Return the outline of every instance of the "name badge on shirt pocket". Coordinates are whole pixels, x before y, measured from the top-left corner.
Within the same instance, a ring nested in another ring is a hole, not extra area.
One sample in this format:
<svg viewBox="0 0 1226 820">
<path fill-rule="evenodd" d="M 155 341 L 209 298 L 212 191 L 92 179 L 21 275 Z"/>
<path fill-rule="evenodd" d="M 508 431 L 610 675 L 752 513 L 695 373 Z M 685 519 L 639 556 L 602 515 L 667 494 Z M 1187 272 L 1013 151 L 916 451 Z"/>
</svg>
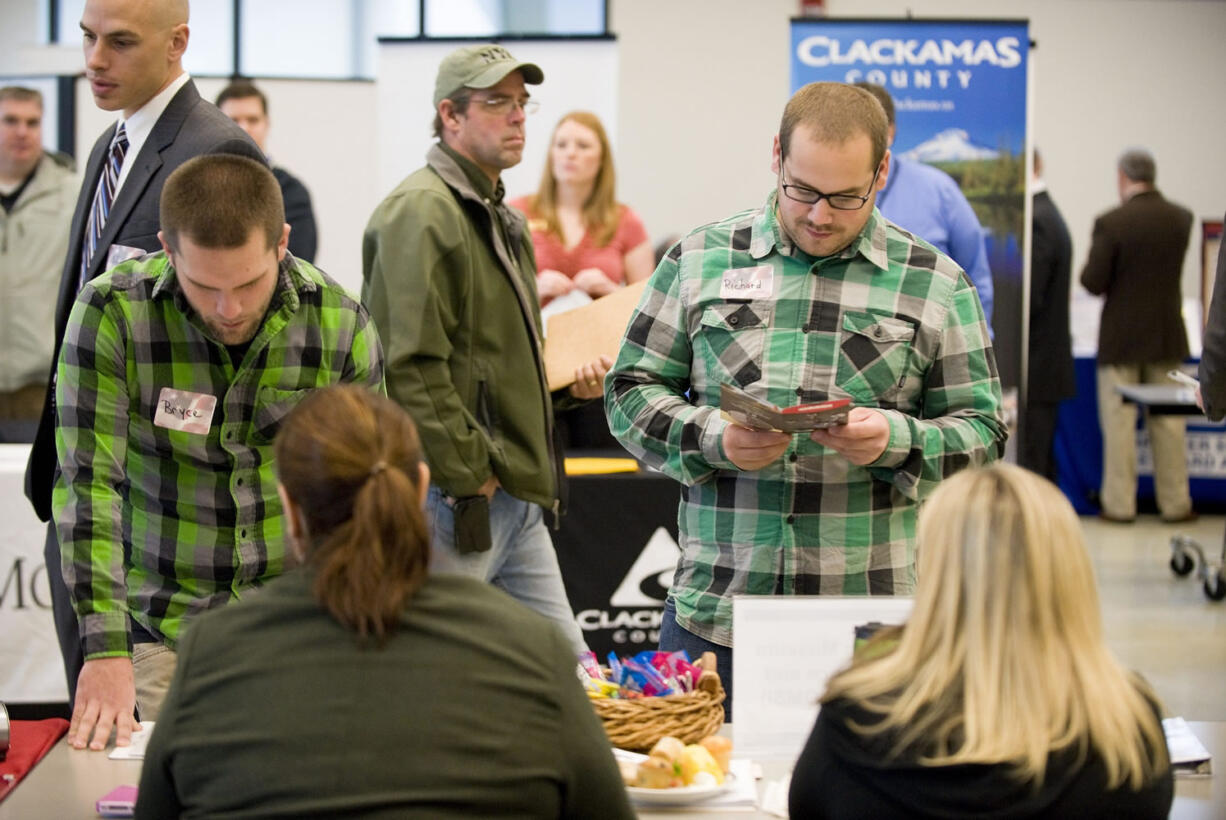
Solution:
<svg viewBox="0 0 1226 820">
<path fill-rule="evenodd" d="M 758 299 L 773 296 L 774 269 L 769 266 L 757 266 L 748 268 L 736 268 L 728 269 L 723 273 L 721 281 L 720 298 L 727 299 Z"/>
<path fill-rule="evenodd" d="M 157 408 L 153 421 L 156 426 L 189 433 L 207 435 L 211 426 L 211 422 L 217 402 L 217 397 L 206 394 L 201 394 L 165 387 L 160 391 Z"/>
</svg>

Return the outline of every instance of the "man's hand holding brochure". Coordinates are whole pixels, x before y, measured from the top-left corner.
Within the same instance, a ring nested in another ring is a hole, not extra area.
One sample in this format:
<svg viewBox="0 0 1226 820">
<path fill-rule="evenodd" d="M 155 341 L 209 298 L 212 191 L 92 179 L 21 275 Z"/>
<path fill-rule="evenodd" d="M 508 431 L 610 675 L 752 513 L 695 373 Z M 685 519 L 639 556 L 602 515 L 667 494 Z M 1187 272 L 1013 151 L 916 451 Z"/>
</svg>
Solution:
<svg viewBox="0 0 1226 820">
<path fill-rule="evenodd" d="M 726 383 L 721 385 L 720 410 L 724 417 L 735 423 L 753 430 L 770 430 L 787 433 L 807 432 L 847 423 L 852 400 L 844 398 L 786 408 L 781 408 L 752 396 L 739 388 Z"/>
</svg>

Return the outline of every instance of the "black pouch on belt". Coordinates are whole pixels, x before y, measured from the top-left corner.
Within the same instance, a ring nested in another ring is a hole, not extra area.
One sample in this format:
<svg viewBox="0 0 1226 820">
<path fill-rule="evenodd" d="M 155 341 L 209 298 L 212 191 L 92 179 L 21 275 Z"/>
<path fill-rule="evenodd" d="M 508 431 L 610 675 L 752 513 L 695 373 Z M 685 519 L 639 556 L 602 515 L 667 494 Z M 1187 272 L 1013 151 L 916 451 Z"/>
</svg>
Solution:
<svg viewBox="0 0 1226 820">
<path fill-rule="evenodd" d="M 484 495 L 479 495 L 456 498 L 453 508 L 456 549 L 460 555 L 488 551 L 492 545 L 489 515 L 489 499 Z"/>
</svg>

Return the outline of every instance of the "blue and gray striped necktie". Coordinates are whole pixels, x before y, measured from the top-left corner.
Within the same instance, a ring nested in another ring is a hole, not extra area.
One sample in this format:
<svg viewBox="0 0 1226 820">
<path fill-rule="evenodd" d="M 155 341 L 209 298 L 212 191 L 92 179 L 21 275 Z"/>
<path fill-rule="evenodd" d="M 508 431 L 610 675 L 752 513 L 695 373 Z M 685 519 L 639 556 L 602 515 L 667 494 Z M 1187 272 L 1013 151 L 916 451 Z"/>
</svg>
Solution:
<svg viewBox="0 0 1226 820">
<path fill-rule="evenodd" d="M 124 125 L 121 123 L 111 143 L 108 160 L 99 180 L 92 203 L 86 230 L 85 244 L 82 254 L 82 262 L 78 292 L 87 280 L 87 273 L 94 256 L 115 196 L 119 177 L 128 148 L 128 141 Z"/>
</svg>

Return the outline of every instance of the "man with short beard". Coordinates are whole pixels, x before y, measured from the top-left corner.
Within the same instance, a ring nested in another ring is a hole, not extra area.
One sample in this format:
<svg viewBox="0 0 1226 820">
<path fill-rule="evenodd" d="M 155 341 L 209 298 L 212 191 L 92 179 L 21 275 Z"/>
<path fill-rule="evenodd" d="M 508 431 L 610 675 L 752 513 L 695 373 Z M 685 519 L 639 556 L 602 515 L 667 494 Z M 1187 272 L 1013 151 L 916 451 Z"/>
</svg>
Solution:
<svg viewBox="0 0 1226 820">
<path fill-rule="evenodd" d="M 661 622 L 660 649 L 715 653 L 730 705 L 733 654 L 732 601 L 734 595 L 902 595 L 914 589 L 916 515 L 920 503 L 946 474 L 1001 457 L 1006 437 L 999 380 L 981 303 L 965 273 L 949 257 L 886 220 L 873 205 L 891 170 L 886 112 L 868 91 L 839 83 L 812 83 L 799 90 L 787 104 L 771 155 L 778 183 L 762 206 L 697 229 L 670 249 L 649 281 L 606 382 L 606 409 L 612 431 L 631 453 L 682 483 L 679 517 L 681 556 Z M 751 429 L 720 417 L 720 392 L 725 383 L 780 407 L 850 398 L 847 422 L 806 435 Z"/>
<path fill-rule="evenodd" d="M 118 726 L 117 744 L 127 744 L 135 707 L 143 720 L 155 720 L 176 664 L 175 649 L 191 616 L 246 595 L 287 568 L 284 510 L 277 492 L 272 443 L 283 418 L 313 387 L 354 381 L 382 391 L 382 355 L 375 329 L 361 303 L 316 268 L 286 253 L 289 233 L 278 183 L 265 164 L 230 154 L 209 154 L 183 163 L 167 181 L 160 200 L 160 252 L 125 262 L 85 285 L 72 309 L 58 367 L 56 393 L 59 472 L 51 503 L 62 552 L 63 573 L 80 624 L 85 660 L 79 679 L 68 741 L 77 748 L 103 749 L 112 726 Z"/>
</svg>

